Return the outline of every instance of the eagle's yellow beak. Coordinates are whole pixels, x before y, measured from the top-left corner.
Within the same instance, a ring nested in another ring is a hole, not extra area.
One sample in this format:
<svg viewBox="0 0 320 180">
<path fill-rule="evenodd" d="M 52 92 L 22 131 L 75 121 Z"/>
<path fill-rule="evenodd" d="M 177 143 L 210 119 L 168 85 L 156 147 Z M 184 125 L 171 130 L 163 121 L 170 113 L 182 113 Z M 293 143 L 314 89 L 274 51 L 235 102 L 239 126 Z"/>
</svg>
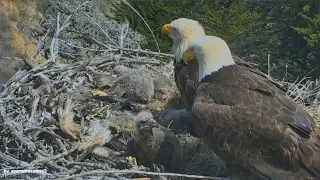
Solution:
<svg viewBox="0 0 320 180">
<path fill-rule="evenodd" d="M 173 31 L 172 30 L 171 24 L 167 24 L 163 25 L 161 29 L 161 33 L 169 34 Z"/>
<path fill-rule="evenodd" d="M 196 58 L 195 54 L 191 49 L 187 49 L 183 54 L 183 62 L 184 60 L 185 64 L 189 64 L 187 63 L 191 60 L 195 60 Z"/>
</svg>

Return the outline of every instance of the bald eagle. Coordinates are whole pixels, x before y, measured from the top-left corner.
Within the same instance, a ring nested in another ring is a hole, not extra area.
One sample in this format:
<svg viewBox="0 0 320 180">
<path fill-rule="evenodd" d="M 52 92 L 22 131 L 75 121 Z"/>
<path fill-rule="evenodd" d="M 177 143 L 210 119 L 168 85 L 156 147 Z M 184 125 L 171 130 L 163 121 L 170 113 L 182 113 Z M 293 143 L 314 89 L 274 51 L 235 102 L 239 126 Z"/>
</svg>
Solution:
<svg viewBox="0 0 320 180">
<path fill-rule="evenodd" d="M 320 140 L 315 121 L 298 105 L 280 89 L 267 79 L 253 72 L 246 67 L 236 64 L 227 43 L 221 38 L 213 36 L 202 36 L 193 40 L 183 55 L 183 61 L 188 64 L 196 59 L 199 65 L 198 84 L 194 99 L 191 112 L 195 117 L 192 121 L 193 125 L 204 140 L 213 151 L 230 165 L 235 165 L 260 175 L 269 179 L 305 179 L 307 178 L 320 179 Z"/>
<path fill-rule="evenodd" d="M 185 102 L 187 109 L 190 110 L 192 104 L 198 81 L 198 65 L 197 61 L 190 62 L 187 67 L 182 60 L 182 56 L 183 52 L 187 49 L 190 42 L 194 39 L 205 35 L 204 29 L 199 22 L 191 19 L 184 18 L 180 18 L 173 21 L 169 24 L 162 25 L 161 32 L 166 34 L 173 40 L 173 44 L 172 49 L 175 55 L 174 60 L 174 74 L 175 82 Z M 261 76 L 266 77 L 267 79 L 267 75 L 256 69 L 252 67 L 250 63 L 244 61 L 238 57 L 233 55 L 234 61 L 235 59 L 236 64 L 247 67 L 248 68 Z M 274 82 L 273 83 L 280 88 L 280 85 Z"/>
</svg>

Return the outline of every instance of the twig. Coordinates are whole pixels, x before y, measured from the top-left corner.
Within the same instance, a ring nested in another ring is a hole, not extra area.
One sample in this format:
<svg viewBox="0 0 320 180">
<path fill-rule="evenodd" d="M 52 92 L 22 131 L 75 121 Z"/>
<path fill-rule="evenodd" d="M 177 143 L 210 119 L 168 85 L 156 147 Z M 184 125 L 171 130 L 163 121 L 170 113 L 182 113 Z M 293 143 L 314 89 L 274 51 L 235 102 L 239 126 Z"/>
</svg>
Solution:
<svg viewBox="0 0 320 180">
<path fill-rule="evenodd" d="M 3 124 L 7 126 L 10 130 L 13 135 L 19 140 L 21 144 L 23 144 L 32 155 L 37 158 L 42 158 L 43 156 L 37 152 L 36 151 L 36 145 L 29 139 L 27 139 L 23 137 L 15 130 L 15 126 L 14 126 L 12 121 L 5 115 L 5 111 L 2 106 L 1 108 L 0 106 L 0 115 L 5 122 Z M 48 166 L 57 170 L 64 171 L 65 171 L 65 168 L 61 167 L 57 165 L 52 162 L 47 162 L 43 163 L 47 166 Z M 26 141 L 30 140 L 29 141 L 29 142 Z"/>
<path fill-rule="evenodd" d="M 18 166 L 26 167 L 29 166 L 29 163 L 21 160 L 19 160 L 13 157 L 3 153 L 0 150 L 0 159 L 1 161 L 10 163 L 11 165 Z"/>
<path fill-rule="evenodd" d="M 71 162 L 66 160 L 62 160 L 62 162 L 65 162 L 68 166 L 71 165 L 76 165 L 85 166 L 97 168 L 103 169 L 107 169 L 111 167 L 107 164 L 96 163 L 86 162 L 75 162 L 71 161 Z"/>
<path fill-rule="evenodd" d="M 115 45 L 117 45 L 112 39 L 105 31 L 97 22 L 86 13 L 83 12 L 83 14 L 84 14 L 98 26 L 110 41 Z"/>
<path fill-rule="evenodd" d="M 70 21 L 71 17 L 75 14 L 77 10 L 81 8 L 82 6 L 86 5 L 86 4 L 91 1 L 86 1 L 76 8 L 74 12 L 66 18 L 66 19 L 63 23 L 61 27 L 60 26 L 60 12 L 58 12 L 57 20 L 57 24 L 56 31 L 51 43 L 50 50 L 50 56 L 49 61 L 54 62 L 55 62 L 56 58 L 58 57 L 59 45 L 58 37 L 62 30 L 63 30 L 68 27 L 71 23 Z"/>
<path fill-rule="evenodd" d="M 150 64 L 159 65 L 161 62 L 157 60 L 151 61 L 144 60 L 138 59 L 128 58 L 122 57 L 120 58 L 125 60 L 121 60 L 120 62 L 114 62 L 116 61 L 111 62 L 103 63 L 105 64 L 100 64 L 98 67 L 102 68 L 101 67 L 109 66 L 114 64 L 127 63 L 141 63 Z"/>
<path fill-rule="evenodd" d="M 143 21 L 146 25 L 150 31 L 154 39 L 159 53 L 161 53 L 159 45 L 153 32 L 148 24 L 145 20 L 136 9 L 131 6 L 128 2 L 125 1 L 127 0 L 122 0 L 122 2 L 123 2 L 127 5 L 133 10 L 134 10 L 135 14 L 136 12 L 137 14 Z"/>
<path fill-rule="evenodd" d="M 50 162 L 54 160 L 58 159 L 69 154 L 73 152 L 78 148 L 79 144 L 77 145 L 71 149 L 65 152 L 63 152 L 61 153 L 48 158 L 45 158 L 37 159 L 31 162 L 30 165 L 33 166 L 40 163 Z"/>
<path fill-rule="evenodd" d="M 106 50 L 102 50 L 96 49 L 88 48 L 77 46 L 73 44 L 69 43 L 66 41 L 60 39 L 58 40 L 66 44 L 67 45 L 71 46 L 72 47 L 84 50 L 91 51 L 102 52 L 106 52 L 115 51 L 113 50 L 109 50 L 111 49 Z"/>
<path fill-rule="evenodd" d="M 5 115 L 5 111 L 2 106 L 1 108 L 0 106 L 0 115 L 4 121 L 4 123 L 3 124 L 7 126 L 10 130 L 13 135 L 19 140 L 21 144 L 25 145 L 30 153 L 36 157 L 36 152 L 35 154 L 36 146 L 32 141 L 29 140 L 29 139 L 27 140 L 23 137 L 22 138 L 21 134 L 16 131 L 15 126 L 14 126 L 12 121 Z M 28 142 L 27 142 L 28 140 L 30 141 Z"/>
<path fill-rule="evenodd" d="M 72 143 L 67 139 L 64 138 L 45 128 L 36 127 L 32 127 L 32 128 L 27 129 L 23 132 L 26 133 L 28 133 L 34 131 L 41 131 L 49 134 L 54 137 L 64 141 L 71 145 L 74 143 Z"/>
<path fill-rule="evenodd" d="M 37 90 L 31 90 L 31 93 L 33 100 L 31 107 L 30 117 L 28 118 L 33 118 L 35 113 L 36 113 L 36 111 L 38 106 L 39 100 L 40 102 L 40 97 Z"/>
<path fill-rule="evenodd" d="M 104 105 L 106 106 L 101 107 L 96 113 L 91 116 L 94 117 L 100 113 L 105 109 L 109 107 L 109 105 Z"/>
<path fill-rule="evenodd" d="M 6 103 L 3 101 L 16 101 L 25 100 L 28 98 L 24 97 L 20 97 L 22 98 L 0 98 L 0 104 L 2 103 Z"/>
<path fill-rule="evenodd" d="M 118 47 L 118 46 L 107 45 L 103 43 L 102 43 L 94 38 L 90 38 L 93 40 L 97 43 L 107 48 L 111 48 L 125 51 L 132 52 L 148 54 L 162 57 L 173 58 L 174 56 L 173 54 L 169 54 L 165 53 L 157 52 L 150 51 L 138 49 L 134 49 Z"/>
<path fill-rule="evenodd" d="M 45 40 L 51 29 L 51 26 L 47 31 L 44 37 L 38 42 L 34 55 L 33 54 L 32 59 L 35 59 L 38 54 L 39 54 L 41 50 L 44 46 L 44 44 Z"/>
<path fill-rule="evenodd" d="M 104 171 L 96 170 L 94 171 L 86 172 L 70 176 L 69 176 L 62 178 L 57 179 L 60 180 L 66 180 L 75 178 L 80 177 L 92 175 L 96 175 L 115 174 L 136 174 L 153 175 L 164 176 L 177 177 L 194 178 L 203 179 L 222 180 L 231 180 L 230 178 L 216 177 L 205 176 L 191 175 L 182 174 L 170 173 L 164 173 L 148 172 L 142 171 L 124 170 L 116 170 Z"/>
</svg>

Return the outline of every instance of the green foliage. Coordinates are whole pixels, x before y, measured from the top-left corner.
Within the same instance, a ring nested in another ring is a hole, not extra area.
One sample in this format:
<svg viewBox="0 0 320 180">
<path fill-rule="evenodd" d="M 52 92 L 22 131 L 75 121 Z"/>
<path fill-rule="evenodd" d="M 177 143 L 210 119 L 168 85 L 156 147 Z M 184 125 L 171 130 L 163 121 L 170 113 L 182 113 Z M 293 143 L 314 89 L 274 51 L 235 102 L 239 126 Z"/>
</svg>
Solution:
<svg viewBox="0 0 320 180">
<path fill-rule="evenodd" d="M 260 69 L 265 72 L 267 71 L 267 55 L 271 54 L 271 75 L 278 79 L 294 80 L 295 78 L 303 76 L 320 64 L 320 7 L 318 0 L 296 1 L 283 0 L 271 1 L 223 0 L 208 1 L 206 0 L 160 0 L 127 0 L 133 8 L 137 10 L 150 26 L 160 46 L 161 51 L 165 52 L 169 52 L 173 42 L 166 36 L 160 34 L 160 29 L 163 24 L 169 23 L 175 19 L 182 17 L 198 20 L 204 27 L 207 34 L 219 36 L 227 40 L 233 53 L 248 60 L 259 64 Z M 128 19 L 132 27 L 137 31 L 147 37 L 148 42 L 145 48 L 157 51 L 155 41 L 146 25 L 142 20 L 130 7 L 123 3 L 113 9 L 116 19 L 121 21 Z M 310 75 L 315 78 L 320 76 L 320 66 L 319 69 L 313 71 Z"/>
<path fill-rule="evenodd" d="M 320 31 L 319 33 L 320 25 L 320 9 L 318 8 L 315 13 L 310 13 L 311 9 L 312 8 L 308 5 L 307 5 L 303 7 L 303 10 L 299 15 L 303 21 L 307 24 L 307 27 L 293 27 L 297 32 L 303 36 L 303 37 L 307 42 L 310 47 L 314 47 L 319 44 L 320 40 Z"/>
<path fill-rule="evenodd" d="M 167 36 L 161 35 L 160 30 L 163 25 L 181 17 L 190 18 L 197 20 L 205 27 L 207 34 L 211 34 L 223 37 L 227 40 L 231 39 L 235 36 L 248 30 L 253 26 L 255 18 L 259 15 L 255 12 L 249 12 L 244 5 L 244 1 L 209 1 L 181 0 L 177 1 L 167 0 L 127 0 L 133 8 L 137 10 L 146 21 L 151 28 L 156 37 L 156 39 L 159 43 L 161 51 L 170 52 L 171 48 L 172 42 Z M 113 9 L 116 19 L 121 21 L 128 19 L 134 29 L 146 36 L 148 40 L 147 48 L 149 49 L 156 50 L 155 42 L 148 28 L 139 16 L 128 6 L 124 3 L 122 3 Z"/>
<path fill-rule="evenodd" d="M 272 76 L 278 79 L 287 78 L 286 80 L 294 80 L 298 77 L 304 76 L 320 64 L 319 36 L 318 32 L 320 20 L 317 14 L 319 14 L 319 5 L 316 0 L 298 1 L 278 0 L 280 1 L 249 1 L 247 8 L 252 9 L 259 12 L 259 19 L 252 30 L 238 39 L 242 41 L 244 45 L 237 49 L 237 53 L 241 56 L 246 56 L 250 54 L 256 54 L 259 58 L 255 60 L 258 64 L 262 65 L 262 69 L 266 70 L 267 66 L 267 54 L 271 54 L 271 63 L 275 65 L 272 68 Z M 310 73 L 311 77 L 315 78 L 320 76 L 320 68 Z"/>
</svg>

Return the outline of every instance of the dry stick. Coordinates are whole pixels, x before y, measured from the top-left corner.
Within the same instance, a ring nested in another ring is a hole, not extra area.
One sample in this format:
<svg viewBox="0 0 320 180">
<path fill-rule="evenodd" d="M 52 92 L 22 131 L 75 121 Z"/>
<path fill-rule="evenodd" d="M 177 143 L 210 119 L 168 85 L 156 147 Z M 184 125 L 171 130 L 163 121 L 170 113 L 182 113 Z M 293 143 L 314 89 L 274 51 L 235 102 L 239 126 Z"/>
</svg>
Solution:
<svg viewBox="0 0 320 180">
<path fill-rule="evenodd" d="M 24 81 L 31 76 L 31 74 L 37 71 L 45 69 L 46 65 L 47 65 L 52 61 L 47 61 L 37 66 L 30 70 L 25 72 L 21 71 L 19 71 L 7 81 L 6 85 L 5 85 L 6 87 L 3 92 L 2 92 L 0 96 L 2 97 L 6 96 L 8 91 L 11 86 L 12 89 L 13 84 L 19 82 L 20 84 L 24 84 L 25 83 Z"/>
<path fill-rule="evenodd" d="M 115 174 L 137 174 L 152 175 L 165 176 L 178 177 L 193 178 L 204 179 L 223 180 L 231 180 L 230 178 L 214 177 L 207 176 L 189 175 L 184 174 L 168 173 L 164 173 L 148 172 L 142 171 L 124 170 L 116 170 L 104 171 L 96 170 L 94 171 L 86 172 L 70 176 L 69 176 L 62 178 L 57 179 L 60 180 L 66 180 L 75 178 L 80 177 L 91 175 L 96 175 Z"/>
<path fill-rule="evenodd" d="M 25 138 L 20 135 L 15 129 L 15 127 L 12 121 L 5 115 L 5 111 L 3 107 L 0 107 L 0 115 L 4 121 L 4 125 L 6 125 L 14 136 L 19 140 L 21 144 L 23 144 L 32 155 L 37 158 L 42 158 L 43 156 L 37 152 L 35 152 L 36 146 L 32 141 L 28 142 L 26 142 Z M 45 162 L 47 163 L 43 163 L 46 165 L 57 170 L 58 170 L 62 171 L 66 169 L 55 164 L 52 163 L 54 162 Z"/>
<path fill-rule="evenodd" d="M 147 27 L 150 31 L 154 39 L 159 53 L 160 53 L 160 48 L 155 36 L 153 32 L 148 24 L 145 20 L 136 9 L 131 6 L 126 0 L 122 0 L 122 2 L 129 6 L 133 11 L 134 9 L 134 11 L 143 21 L 146 25 Z"/>
<path fill-rule="evenodd" d="M 122 58 L 120 59 L 124 59 L 126 60 L 122 60 L 118 62 L 112 61 L 114 62 L 108 62 L 104 64 L 101 64 L 98 66 L 99 68 L 112 65 L 114 64 L 127 63 L 141 63 L 154 64 L 158 65 L 161 63 L 158 61 L 149 61 L 136 59 L 128 58 Z"/>
<path fill-rule="evenodd" d="M 28 142 L 26 142 L 25 138 L 22 137 L 15 129 L 11 122 L 5 122 L 4 125 L 5 125 L 9 128 L 11 132 L 20 142 L 20 143 L 24 145 L 33 156 L 37 157 L 36 153 L 35 152 L 36 146 L 32 141 Z M 2 111 L 1 114 L 2 118 L 3 117 L 2 115 Z M 30 147 L 31 146 L 33 147 Z"/>
<path fill-rule="evenodd" d="M 89 2 L 91 1 L 86 1 L 77 7 L 72 14 L 68 16 L 64 22 L 63 21 L 61 28 L 60 25 L 60 12 L 58 12 L 57 20 L 57 24 L 56 31 L 52 39 L 51 45 L 50 48 L 50 57 L 48 61 L 55 62 L 55 61 L 58 56 L 59 47 L 59 43 L 58 38 L 61 31 L 68 27 L 71 23 L 70 20 L 71 18 L 77 11 L 79 9 L 83 6 Z"/>
<path fill-rule="evenodd" d="M 32 60 L 34 60 L 38 54 L 39 54 L 41 50 L 44 46 L 44 42 L 50 31 L 52 26 L 47 30 L 47 31 L 44 37 L 38 42 L 34 55 L 32 56 Z"/>
<path fill-rule="evenodd" d="M 67 152 L 67 149 L 65 145 L 60 139 L 56 138 L 55 139 L 56 141 L 62 151 L 63 152 Z M 70 155 L 66 155 L 66 158 L 70 161 L 72 161 L 73 160 L 71 156 Z"/>
<path fill-rule="evenodd" d="M 78 148 L 79 144 L 77 145 L 71 149 L 65 152 L 52 156 L 48 158 L 45 158 L 37 159 L 31 162 L 30 164 L 33 166 L 36 164 L 50 162 L 54 160 L 58 159 L 69 154 L 73 152 Z"/>
<path fill-rule="evenodd" d="M 141 53 L 153 55 L 163 57 L 173 58 L 174 56 L 175 55 L 171 54 L 156 52 L 150 51 L 138 49 L 122 48 L 120 47 L 108 45 L 104 44 L 97 40 L 93 38 L 90 38 L 93 40 L 97 43 L 107 48 L 111 48 L 125 51 L 132 52 Z"/>
<path fill-rule="evenodd" d="M 24 97 L 20 97 L 22 98 L 0 98 L 0 103 L 6 103 L 3 101 L 16 101 L 25 100 L 28 98 Z"/>
<path fill-rule="evenodd" d="M 0 151 L 0 161 L 4 162 L 8 162 L 12 165 L 16 166 L 16 167 L 20 166 L 25 167 L 29 166 L 29 163 L 24 161 L 19 160 L 9 155 L 5 154 Z"/>
<path fill-rule="evenodd" d="M 55 72 L 66 71 L 67 70 L 71 70 L 77 67 L 66 67 L 64 68 L 50 69 L 51 70 L 42 71 L 38 73 L 31 75 L 31 77 L 35 77 L 40 75 L 43 74 Z"/>
<path fill-rule="evenodd" d="M 73 144 L 73 143 L 69 141 L 69 140 L 62 137 L 58 135 L 53 132 L 48 130 L 47 128 L 33 127 L 34 128 L 30 128 L 26 130 L 25 129 L 25 133 L 28 133 L 32 131 L 41 131 L 49 134 L 54 137 L 64 141 L 71 145 Z"/>
<path fill-rule="evenodd" d="M 86 13 L 83 12 L 83 14 L 84 14 L 98 26 L 106 36 L 113 44 L 117 45 L 112 39 L 105 31 L 97 22 Z"/>
<path fill-rule="evenodd" d="M 39 100 L 40 102 L 40 97 L 37 91 L 38 90 L 35 90 L 31 91 L 31 93 L 33 97 L 33 101 L 31 106 L 31 110 L 30 117 L 28 118 L 33 118 L 33 117 L 36 112 L 38 106 Z"/>
<path fill-rule="evenodd" d="M 76 162 L 70 161 L 72 162 L 62 159 L 62 162 L 66 163 L 68 166 L 71 165 L 77 165 L 91 167 L 105 169 L 107 169 L 111 167 L 107 164 L 96 163 L 88 162 Z"/>
<path fill-rule="evenodd" d="M 53 69 L 45 70 L 35 74 L 31 75 L 31 77 L 35 77 L 40 75 L 43 74 L 55 72 L 65 71 L 68 70 L 72 70 L 76 68 L 81 65 L 83 65 L 84 62 L 83 61 L 79 61 L 71 64 L 68 64 L 66 67 Z M 92 61 L 87 65 L 97 64 L 107 62 L 113 61 L 109 58 L 106 59 L 93 61 Z"/>
<path fill-rule="evenodd" d="M 125 57 L 120 57 L 121 61 L 120 62 L 136 63 L 142 63 L 155 64 L 159 65 L 161 62 L 159 60 L 155 59 L 148 58 L 148 60 L 142 59 L 136 59 Z"/>
<path fill-rule="evenodd" d="M 106 50 L 102 50 L 89 48 L 82 47 L 74 45 L 66 41 L 60 39 L 58 40 L 64 43 L 69 46 L 80 49 L 89 51 L 104 52 L 115 51 L 110 49 Z"/>
</svg>

